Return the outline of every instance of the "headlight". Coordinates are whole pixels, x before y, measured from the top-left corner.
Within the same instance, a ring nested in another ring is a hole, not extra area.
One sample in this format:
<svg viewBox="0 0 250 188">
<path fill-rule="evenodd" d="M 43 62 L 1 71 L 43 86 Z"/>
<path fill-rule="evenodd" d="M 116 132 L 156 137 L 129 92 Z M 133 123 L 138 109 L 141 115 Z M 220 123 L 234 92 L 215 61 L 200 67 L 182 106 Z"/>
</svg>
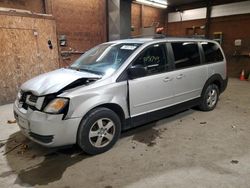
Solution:
<svg viewBox="0 0 250 188">
<path fill-rule="evenodd" d="M 49 103 L 44 109 L 44 112 L 51 113 L 55 114 L 62 113 L 62 112 L 68 104 L 69 100 L 70 99 L 62 98 L 57 98 L 55 99 L 50 102 Z"/>
<path fill-rule="evenodd" d="M 18 90 L 17 97 L 15 98 L 19 101 L 21 98 L 22 97 L 21 90 Z"/>
</svg>

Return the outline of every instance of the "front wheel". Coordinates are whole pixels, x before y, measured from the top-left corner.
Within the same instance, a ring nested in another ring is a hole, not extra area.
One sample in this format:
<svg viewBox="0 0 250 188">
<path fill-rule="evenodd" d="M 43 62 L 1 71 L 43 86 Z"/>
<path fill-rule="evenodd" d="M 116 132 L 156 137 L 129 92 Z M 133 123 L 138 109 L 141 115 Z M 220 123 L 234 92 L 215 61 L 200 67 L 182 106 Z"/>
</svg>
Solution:
<svg viewBox="0 0 250 188">
<path fill-rule="evenodd" d="M 88 113 L 88 114 L 82 121 L 78 130 L 78 136 L 77 141 L 79 146 L 87 153 L 93 155 L 97 154 L 102 153 L 110 149 L 115 144 L 118 139 L 120 135 L 121 129 L 121 124 L 120 119 L 116 113 L 109 109 L 105 108 L 97 108 Z"/>
<path fill-rule="evenodd" d="M 200 106 L 199 104 L 199 109 L 203 111 L 210 111 L 214 109 L 215 108 L 219 98 L 219 90 L 217 85 L 213 84 L 209 85 L 205 90 L 205 91 L 202 96 L 202 100 Z"/>
</svg>

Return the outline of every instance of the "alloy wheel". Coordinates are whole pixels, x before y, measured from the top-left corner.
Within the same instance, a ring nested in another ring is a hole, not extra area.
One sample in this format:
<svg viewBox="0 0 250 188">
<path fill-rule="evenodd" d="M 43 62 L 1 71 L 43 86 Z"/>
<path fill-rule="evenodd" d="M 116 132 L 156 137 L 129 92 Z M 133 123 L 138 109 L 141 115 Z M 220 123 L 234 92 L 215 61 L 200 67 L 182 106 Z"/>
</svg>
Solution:
<svg viewBox="0 0 250 188">
<path fill-rule="evenodd" d="M 115 133 L 115 126 L 114 122 L 110 119 L 106 118 L 103 118 L 98 120 L 91 126 L 89 134 L 89 140 L 91 144 L 95 147 L 101 148 L 106 146 L 111 142 L 114 137 Z"/>
<path fill-rule="evenodd" d="M 216 104 L 218 96 L 217 91 L 215 89 L 211 89 L 208 93 L 207 102 L 207 104 L 209 108 L 213 108 Z"/>
</svg>

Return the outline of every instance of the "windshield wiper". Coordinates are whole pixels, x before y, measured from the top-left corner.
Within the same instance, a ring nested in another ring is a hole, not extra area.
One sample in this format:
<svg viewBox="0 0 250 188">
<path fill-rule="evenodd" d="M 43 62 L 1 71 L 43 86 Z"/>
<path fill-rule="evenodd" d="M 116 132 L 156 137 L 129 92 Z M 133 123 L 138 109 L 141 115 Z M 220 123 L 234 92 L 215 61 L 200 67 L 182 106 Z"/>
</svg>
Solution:
<svg viewBox="0 0 250 188">
<path fill-rule="evenodd" d="M 102 77 L 103 73 L 101 72 L 100 72 L 88 69 L 80 68 L 77 70 L 82 71 L 89 72 L 97 75 L 101 75 Z"/>
<path fill-rule="evenodd" d="M 69 67 L 68 68 L 79 71 L 83 71 L 98 75 L 103 76 L 103 73 L 96 71 L 84 68 L 83 68 Z"/>
</svg>

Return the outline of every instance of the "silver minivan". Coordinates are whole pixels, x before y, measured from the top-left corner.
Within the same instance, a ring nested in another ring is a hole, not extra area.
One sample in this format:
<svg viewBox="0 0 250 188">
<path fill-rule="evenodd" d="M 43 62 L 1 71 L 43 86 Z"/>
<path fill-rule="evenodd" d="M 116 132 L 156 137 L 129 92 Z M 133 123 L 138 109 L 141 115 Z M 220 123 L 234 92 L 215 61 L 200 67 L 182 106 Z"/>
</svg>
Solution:
<svg viewBox="0 0 250 188">
<path fill-rule="evenodd" d="M 88 154 L 97 154 L 109 150 L 119 138 L 121 131 L 147 123 L 195 106 L 204 111 L 209 111 L 215 108 L 220 94 L 224 91 L 227 85 L 226 61 L 225 56 L 219 44 L 213 40 L 182 38 L 136 38 L 109 42 L 101 44 L 91 49 L 84 54 L 70 66 L 40 75 L 24 83 L 21 87 L 14 105 L 14 115 L 23 134 L 32 140 L 44 146 L 50 147 L 77 144 Z"/>
</svg>

